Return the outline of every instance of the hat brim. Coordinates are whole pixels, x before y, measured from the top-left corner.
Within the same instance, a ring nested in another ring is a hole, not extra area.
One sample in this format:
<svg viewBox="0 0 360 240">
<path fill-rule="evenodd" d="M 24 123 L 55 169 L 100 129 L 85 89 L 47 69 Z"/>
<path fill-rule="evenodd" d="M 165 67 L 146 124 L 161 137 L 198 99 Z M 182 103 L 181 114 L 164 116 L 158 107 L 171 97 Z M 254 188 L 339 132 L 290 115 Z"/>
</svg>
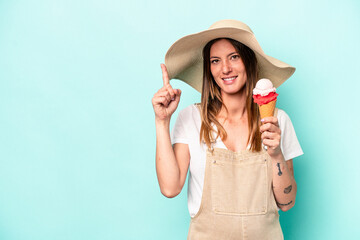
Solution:
<svg viewBox="0 0 360 240">
<path fill-rule="evenodd" d="M 266 78 L 270 79 L 275 87 L 279 86 L 284 82 L 295 72 L 295 68 L 288 64 L 270 56 L 264 53 L 256 39 L 253 33 L 246 30 L 230 27 L 223 28 L 219 28 L 206 30 L 198 33 L 189 35 L 182 38 L 175 42 L 168 50 L 165 57 L 165 61 L 170 79 L 179 79 L 185 82 L 200 92 L 202 91 L 203 71 L 203 60 L 202 53 L 203 49 L 208 42 L 214 39 L 221 38 L 230 38 L 239 41 L 254 51 L 258 61 L 259 69 L 259 78 Z"/>
</svg>

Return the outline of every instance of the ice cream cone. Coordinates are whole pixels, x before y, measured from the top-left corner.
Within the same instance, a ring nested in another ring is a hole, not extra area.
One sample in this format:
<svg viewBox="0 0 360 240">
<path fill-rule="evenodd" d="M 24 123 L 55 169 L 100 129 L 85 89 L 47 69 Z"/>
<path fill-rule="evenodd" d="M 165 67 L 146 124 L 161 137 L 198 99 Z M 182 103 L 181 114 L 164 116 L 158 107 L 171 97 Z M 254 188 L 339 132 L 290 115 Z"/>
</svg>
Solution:
<svg viewBox="0 0 360 240">
<path fill-rule="evenodd" d="M 260 115 L 261 119 L 266 118 L 264 117 L 269 117 L 274 115 L 275 105 L 276 107 L 276 101 L 277 101 L 276 99 L 266 104 L 260 105 L 259 106 Z"/>
</svg>

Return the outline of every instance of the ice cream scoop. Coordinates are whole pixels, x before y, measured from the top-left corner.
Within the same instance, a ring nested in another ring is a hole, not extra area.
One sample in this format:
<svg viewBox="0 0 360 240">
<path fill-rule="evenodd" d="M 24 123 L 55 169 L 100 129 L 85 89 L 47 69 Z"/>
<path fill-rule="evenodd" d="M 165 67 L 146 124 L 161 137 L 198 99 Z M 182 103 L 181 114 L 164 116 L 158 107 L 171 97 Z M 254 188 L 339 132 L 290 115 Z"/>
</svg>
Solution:
<svg viewBox="0 0 360 240">
<path fill-rule="evenodd" d="M 258 104 L 261 118 L 270 117 L 268 116 L 273 116 L 276 104 L 277 97 L 278 95 L 276 92 L 276 88 L 274 88 L 272 82 L 268 79 L 263 78 L 263 79 L 258 80 L 254 89 L 253 90 L 253 96 L 254 102 Z"/>
<path fill-rule="evenodd" d="M 258 80 L 254 89 L 253 90 L 253 94 L 256 95 L 266 96 L 267 95 L 271 92 L 276 92 L 276 88 L 274 88 L 272 82 L 268 79 L 263 78 L 263 79 Z"/>
</svg>

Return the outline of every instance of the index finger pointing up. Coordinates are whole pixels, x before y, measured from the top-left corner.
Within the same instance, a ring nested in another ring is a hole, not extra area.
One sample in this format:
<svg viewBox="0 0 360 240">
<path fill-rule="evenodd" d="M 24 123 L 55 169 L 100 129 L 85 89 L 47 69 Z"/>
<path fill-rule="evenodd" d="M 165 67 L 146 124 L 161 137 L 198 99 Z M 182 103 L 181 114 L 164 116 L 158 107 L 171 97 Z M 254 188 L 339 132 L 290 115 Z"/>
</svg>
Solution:
<svg viewBox="0 0 360 240">
<path fill-rule="evenodd" d="M 168 83 L 169 85 L 169 78 L 166 66 L 163 64 L 161 64 L 162 74 L 163 80 L 163 84 L 165 87 Z"/>
</svg>

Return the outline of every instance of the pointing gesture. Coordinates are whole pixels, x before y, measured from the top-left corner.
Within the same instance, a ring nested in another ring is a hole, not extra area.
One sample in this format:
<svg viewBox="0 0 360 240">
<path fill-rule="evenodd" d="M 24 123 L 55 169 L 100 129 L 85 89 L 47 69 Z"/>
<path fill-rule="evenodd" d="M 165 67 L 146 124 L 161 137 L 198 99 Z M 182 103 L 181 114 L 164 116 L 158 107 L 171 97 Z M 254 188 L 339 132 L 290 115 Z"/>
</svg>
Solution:
<svg viewBox="0 0 360 240">
<path fill-rule="evenodd" d="M 166 66 L 163 64 L 159 65 L 161 66 L 163 81 L 163 85 L 165 86 L 169 84 L 169 78 Z"/>
<path fill-rule="evenodd" d="M 171 117 L 171 116 L 175 111 L 177 107 L 180 100 L 181 90 L 179 89 L 173 89 L 170 84 L 169 81 L 170 80 L 168 74 L 166 66 L 163 64 L 161 64 L 162 73 L 163 81 L 163 88 L 159 89 L 157 93 L 155 93 L 153 99 L 152 97 L 152 102 L 155 114 L 155 117 L 157 120 L 164 121 L 164 120 L 169 121 Z"/>
</svg>

